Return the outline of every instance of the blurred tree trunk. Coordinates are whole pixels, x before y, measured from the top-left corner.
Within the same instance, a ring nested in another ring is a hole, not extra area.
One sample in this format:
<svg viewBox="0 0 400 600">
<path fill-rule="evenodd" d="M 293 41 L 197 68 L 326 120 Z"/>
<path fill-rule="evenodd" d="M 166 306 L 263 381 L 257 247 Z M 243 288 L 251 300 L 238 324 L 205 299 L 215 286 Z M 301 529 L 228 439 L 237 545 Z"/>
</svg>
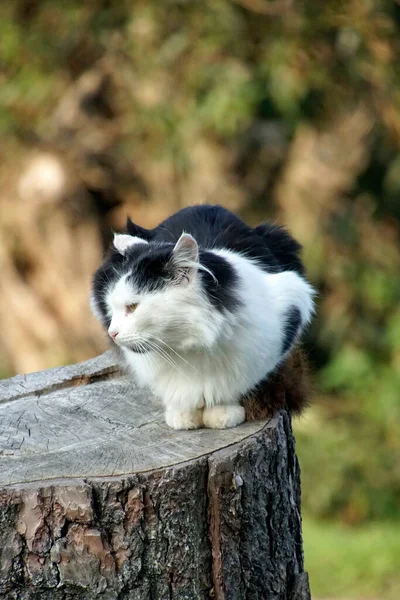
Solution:
<svg viewBox="0 0 400 600">
<path fill-rule="evenodd" d="M 0 349 L 6 368 L 14 372 L 29 372 L 72 361 L 82 360 L 105 349 L 102 332 L 89 310 L 89 296 L 91 276 L 100 263 L 103 251 L 111 236 L 109 215 L 121 202 L 120 187 L 137 182 L 129 169 L 118 166 L 109 158 L 110 150 L 119 134 L 114 118 L 112 84 L 105 70 L 99 66 L 86 72 L 71 86 L 55 111 L 52 120 L 52 131 L 46 140 L 37 143 L 15 178 L 17 182 L 15 193 L 3 202 L 0 230 L 0 292 L 2 299 L 0 306 L 0 327 L 3 334 Z"/>
</svg>

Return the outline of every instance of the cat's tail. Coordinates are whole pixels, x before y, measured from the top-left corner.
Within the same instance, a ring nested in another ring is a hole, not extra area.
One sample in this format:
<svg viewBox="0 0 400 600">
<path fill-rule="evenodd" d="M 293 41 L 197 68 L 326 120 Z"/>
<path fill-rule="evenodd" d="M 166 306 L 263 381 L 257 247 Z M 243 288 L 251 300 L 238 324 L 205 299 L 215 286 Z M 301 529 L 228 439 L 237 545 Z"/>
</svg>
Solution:
<svg viewBox="0 0 400 600">
<path fill-rule="evenodd" d="M 300 415 L 309 403 L 312 392 L 309 375 L 309 365 L 304 351 L 299 348 L 295 348 L 289 355 L 277 368 L 274 372 L 269 375 L 257 388 L 243 398 L 243 403 L 246 413 L 246 420 L 254 420 L 270 418 L 278 410 L 286 407 L 293 415 Z"/>
<path fill-rule="evenodd" d="M 303 275 L 304 273 L 304 266 L 300 257 L 300 252 L 302 247 L 290 234 L 285 228 L 275 224 L 269 223 L 265 223 L 254 228 L 253 232 L 262 238 L 266 243 L 269 249 L 278 261 L 283 270 L 293 270 Z"/>
</svg>

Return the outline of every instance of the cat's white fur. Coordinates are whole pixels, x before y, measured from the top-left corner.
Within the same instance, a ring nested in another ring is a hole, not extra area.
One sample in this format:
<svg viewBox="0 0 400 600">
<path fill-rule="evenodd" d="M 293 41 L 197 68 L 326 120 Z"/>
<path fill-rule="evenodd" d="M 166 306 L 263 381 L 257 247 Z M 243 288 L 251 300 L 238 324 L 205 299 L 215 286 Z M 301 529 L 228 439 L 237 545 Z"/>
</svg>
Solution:
<svg viewBox="0 0 400 600">
<path fill-rule="evenodd" d="M 239 399 L 259 383 L 284 357 L 281 352 L 284 334 L 285 316 L 293 306 L 300 310 L 303 327 L 309 322 L 313 312 L 313 289 L 300 275 L 293 271 L 271 274 L 264 272 L 255 261 L 234 252 L 223 249 L 212 251 L 226 259 L 233 267 L 238 275 L 237 294 L 241 304 L 234 314 L 227 312 L 223 315 L 211 305 L 201 286 L 196 266 L 198 253 L 192 237 L 184 234 L 176 246 L 178 261 L 184 256 L 191 265 L 190 276 L 180 284 L 170 286 L 166 290 L 139 295 L 125 275 L 107 291 L 106 300 L 111 320 L 109 335 L 117 334 L 114 340 L 121 348 L 128 367 L 141 386 L 148 386 L 164 403 L 167 424 L 175 429 L 191 429 L 203 426 L 217 428 L 233 427 L 243 422 L 246 416 Z M 144 241 L 124 235 L 116 237 L 114 244 L 123 253 L 129 245 Z M 128 349 L 130 343 L 147 341 L 153 349 L 141 355 Z M 131 313 L 127 312 L 126 306 L 137 302 L 137 309 Z"/>
</svg>

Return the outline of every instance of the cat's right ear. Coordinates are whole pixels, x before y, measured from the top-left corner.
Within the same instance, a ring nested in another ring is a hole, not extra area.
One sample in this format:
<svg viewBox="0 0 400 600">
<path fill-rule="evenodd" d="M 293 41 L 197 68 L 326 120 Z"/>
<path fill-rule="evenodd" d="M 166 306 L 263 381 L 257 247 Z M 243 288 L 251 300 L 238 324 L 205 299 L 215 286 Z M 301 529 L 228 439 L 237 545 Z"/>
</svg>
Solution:
<svg viewBox="0 0 400 600">
<path fill-rule="evenodd" d="M 127 216 L 126 227 L 127 233 L 132 236 L 140 238 L 148 241 L 150 236 L 150 231 L 144 228 L 137 225 L 128 217 Z"/>
<path fill-rule="evenodd" d="M 131 235 L 123 234 L 119 234 L 115 233 L 114 235 L 113 244 L 115 248 L 120 254 L 124 255 L 128 249 L 135 245 L 140 244 L 149 244 L 146 240 Z"/>
<path fill-rule="evenodd" d="M 172 261 L 178 280 L 186 284 L 192 280 L 198 269 L 199 252 L 197 242 L 190 234 L 182 233 L 172 252 Z"/>
</svg>

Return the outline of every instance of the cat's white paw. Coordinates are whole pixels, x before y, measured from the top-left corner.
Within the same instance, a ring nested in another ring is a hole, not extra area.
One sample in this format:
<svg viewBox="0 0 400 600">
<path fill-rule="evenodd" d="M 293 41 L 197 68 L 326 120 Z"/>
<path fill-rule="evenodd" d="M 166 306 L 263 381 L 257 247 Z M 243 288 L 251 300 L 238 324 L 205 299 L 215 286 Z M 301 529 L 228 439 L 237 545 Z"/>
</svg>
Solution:
<svg viewBox="0 0 400 600">
<path fill-rule="evenodd" d="M 176 430 L 183 430 L 196 429 L 202 427 L 203 423 L 202 416 L 203 411 L 202 409 L 191 411 L 182 411 L 178 410 L 168 409 L 165 414 L 165 419 L 168 426 Z"/>
<path fill-rule="evenodd" d="M 229 405 L 225 406 L 216 406 L 203 409 L 203 425 L 208 428 L 221 429 L 234 427 L 244 422 L 245 420 L 245 408 L 239 405 Z"/>
</svg>

